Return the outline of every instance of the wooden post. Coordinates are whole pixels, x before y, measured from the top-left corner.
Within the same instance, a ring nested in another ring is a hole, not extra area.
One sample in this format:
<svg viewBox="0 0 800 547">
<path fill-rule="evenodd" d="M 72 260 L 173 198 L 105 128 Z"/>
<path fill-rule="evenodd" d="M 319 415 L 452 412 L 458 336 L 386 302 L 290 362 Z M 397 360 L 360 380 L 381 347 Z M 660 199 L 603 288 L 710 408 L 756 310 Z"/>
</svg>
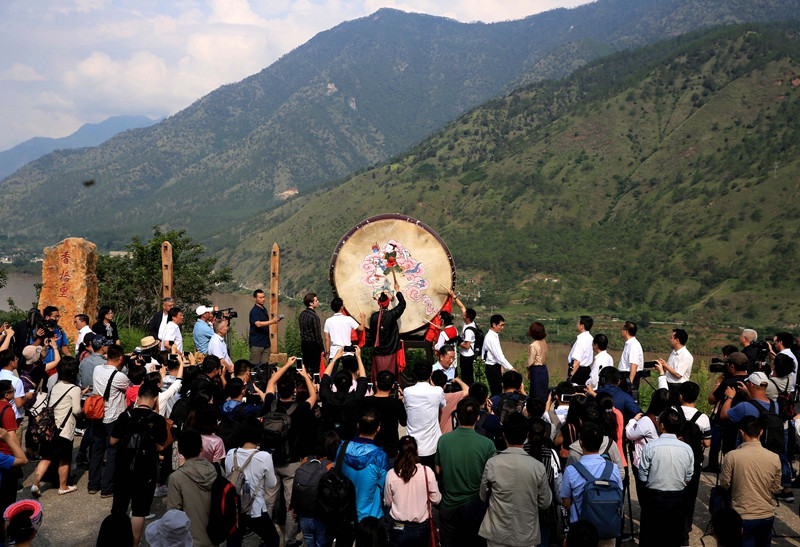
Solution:
<svg viewBox="0 0 800 547">
<path fill-rule="evenodd" d="M 274 242 L 271 253 L 271 267 L 270 290 L 269 315 L 271 319 L 277 317 L 278 313 L 278 299 L 279 279 L 280 257 L 280 250 L 278 244 Z M 278 354 L 278 323 L 270 325 L 270 350 L 271 354 Z"/>
<path fill-rule="evenodd" d="M 162 268 L 162 298 L 174 297 L 174 273 L 173 266 L 172 247 L 170 242 L 166 241 L 161 244 Z"/>
</svg>

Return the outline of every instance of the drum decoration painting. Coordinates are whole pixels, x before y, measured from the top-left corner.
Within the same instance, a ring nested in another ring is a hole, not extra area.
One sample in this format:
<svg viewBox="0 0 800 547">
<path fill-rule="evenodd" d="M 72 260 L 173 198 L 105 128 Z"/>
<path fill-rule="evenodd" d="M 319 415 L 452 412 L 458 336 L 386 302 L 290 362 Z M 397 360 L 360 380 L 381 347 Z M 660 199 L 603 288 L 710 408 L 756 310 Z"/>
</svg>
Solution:
<svg viewBox="0 0 800 547">
<path fill-rule="evenodd" d="M 407 308 L 400 321 L 400 333 L 409 333 L 427 327 L 427 321 L 437 314 L 447 297 L 447 291 L 455 285 L 455 269 L 452 256 L 444 242 L 430 227 L 412 217 L 396 214 L 384 214 L 364 220 L 348 232 L 338 243 L 331 259 L 330 280 L 334 293 L 342 298 L 349 313 L 356 314 L 363 312 L 367 314 L 377 309 L 376 300 L 383 291 L 394 297 L 394 284 L 395 278 L 406 300 Z"/>
</svg>

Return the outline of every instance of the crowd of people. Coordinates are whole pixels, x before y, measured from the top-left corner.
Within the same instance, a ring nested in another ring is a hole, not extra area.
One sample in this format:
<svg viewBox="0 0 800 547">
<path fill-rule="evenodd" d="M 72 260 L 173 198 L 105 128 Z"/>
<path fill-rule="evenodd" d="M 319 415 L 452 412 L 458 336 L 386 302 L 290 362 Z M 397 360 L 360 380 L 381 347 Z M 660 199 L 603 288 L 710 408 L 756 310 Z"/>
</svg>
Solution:
<svg viewBox="0 0 800 547">
<path fill-rule="evenodd" d="M 685 329 L 671 331 L 669 358 L 645 361 L 634 321 L 621 325 L 622 355 L 615 366 L 607 334 L 592 334 L 593 318 L 581 315 L 569 357 L 568 378 L 551 388 L 545 326 L 539 321 L 529 325 L 530 344 L 524 370 L 508 361 L 500 343 L 505 317 L 492 314 L 484 334 L 474 309 L 466 308 L 451 291 L 464 323 L 459 330 L 451 313 L 442 310 L 434 340 L 435 360 L 421 358 L 405 367 L 398 324 L 406 305 L 397 282 L 376 297 L 378 312 L 350 317 L 338 297 L 329 304 L 334 315 L 321 323 L 317 294 L 307 293 L 299 320 L 302 355 L 289 357 L 284 364 L 270 364 L 270 327 L 283 319 L 266 311 L 264 291 L 255 290 L 249 318 L 249 359 L 233 360 L 225 342 L 231 318 L 209 306 L 197 306 L 191 335 L 195 352 L 183 347 L 185 312 L 166 297 L 134 352 L 123 350 L 111 306 L 101 307 L 94 325 L 83 313 L 73 317 L 78 339 L 71 345 L 59 323 L 61 311 L 53 306 L 31 311 L 26 320 L 0 331 L 0 507 L 4 510 L 15 502 L 23 464 L 38 459 L 29 493 L 36 499 L 44 495 L 49 482 L 60 496 L 77 491 L 69 476 L 72 463 L 88 466 L 88 494 L 113 499 L 111 514 L 100 529 L 98 545 L 141 542 L 143 534 L 151 544 L 237 546 L 252 532 L 267 546 L 396 545 L 490 546 L 613 545 L 638 537 L 641 546 L 688 546 L 702 472 L 717 473 L 712 526 L 719 545 L 770 545 L 776 503 L 794 503 L 796 437 L 797 341 L 788 333 L 777 333 L 770 343 L 759 342 L 755 330 L 744 329 L 737 346 L 726 346 L 715 370 L 720 373 L 707 399 L 713 410 L 710 417 L 696 408 L 702 387 L 692 380 L 693 361 Z M 236 487 L 242 508 L 237 523 L 220 537 L 214 515 L 221 477 Z M 657 383 L 645 411 L 639 406 L 640 381 L 655 376 Z M 167 515 L 145 528 L 155 497 L 166 497 Z M 631 512 L 630 488 L 639 500 L 638 520 Z M 370 348 L 371 362 L 362 357 L 362 348 Z M 121 526 L 131 534 L 112 535 Z"/>
</svg>

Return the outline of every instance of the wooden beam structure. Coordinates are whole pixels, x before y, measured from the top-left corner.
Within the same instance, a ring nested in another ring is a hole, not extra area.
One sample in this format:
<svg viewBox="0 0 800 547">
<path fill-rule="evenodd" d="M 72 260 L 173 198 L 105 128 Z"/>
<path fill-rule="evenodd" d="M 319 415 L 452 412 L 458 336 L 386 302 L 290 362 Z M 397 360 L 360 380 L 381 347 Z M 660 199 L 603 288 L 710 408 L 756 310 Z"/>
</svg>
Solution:
<svg viewBox="0 0 800 547">
<path fill-rule="evenodd" d="M 271 319 L 277 318 L 278 312 L 278 300 L 279 280 L 280 258 L 280 249 L 276 241 L 273 245 L 271 252 L 270 300 L 269 305 L 269 314 Z M 278 353 L 278 323 L 270 325 L 270 351 L 273 355 Z"/>
<path fill-rule="evenodd" d="M 174 276 L 173 263 L 172 246 L 170 242 L 164 241 L 161 246 L 162 268 L 162 298 L 174 297 Z"/>
</svg>

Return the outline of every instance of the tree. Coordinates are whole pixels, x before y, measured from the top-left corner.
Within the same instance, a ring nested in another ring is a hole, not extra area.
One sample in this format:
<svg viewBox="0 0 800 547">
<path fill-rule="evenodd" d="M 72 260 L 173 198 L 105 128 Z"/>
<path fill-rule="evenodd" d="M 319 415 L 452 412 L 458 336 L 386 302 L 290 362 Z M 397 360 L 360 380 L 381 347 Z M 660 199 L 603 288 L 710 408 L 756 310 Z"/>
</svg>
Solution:
<svg viewBox="0 0 800 547">
<path fill-rule="evenodd" d="M 7 281 L 7 276 L 5 272 L 1 267 L 0 269 L 0 289 L 1 289 L 6 285 Z"/>
<path fill-rule="evenodd" d="M 165 240 L 172 244 L 174 279 L 174 294 L 178 308 L 191 309 L 200 304 L 209 304 L 208 296 L 217 283 L 232 281 L 232 273 L 228 267 L 215 272 L 214 267 L 216 260 L 212 257 L 204 257 L 205 247 L 188 237 L 185 230 L 172 230 L 165 232 L 158 227 L 153 227 L 153 238 L 143 243 L 138 236 L 134 236 L 131 243 L 126 246 L 127 254 L 120 256 L 98 256 L 97 273 L 99 290 L 98 299 L 100 305 L 110 305 L 114 307 L 118 322 L 136 326 L 145 325 L 152 313 L 160 307 L 162 278 L 161 267 L 161 245 Z"/>
</svg>

